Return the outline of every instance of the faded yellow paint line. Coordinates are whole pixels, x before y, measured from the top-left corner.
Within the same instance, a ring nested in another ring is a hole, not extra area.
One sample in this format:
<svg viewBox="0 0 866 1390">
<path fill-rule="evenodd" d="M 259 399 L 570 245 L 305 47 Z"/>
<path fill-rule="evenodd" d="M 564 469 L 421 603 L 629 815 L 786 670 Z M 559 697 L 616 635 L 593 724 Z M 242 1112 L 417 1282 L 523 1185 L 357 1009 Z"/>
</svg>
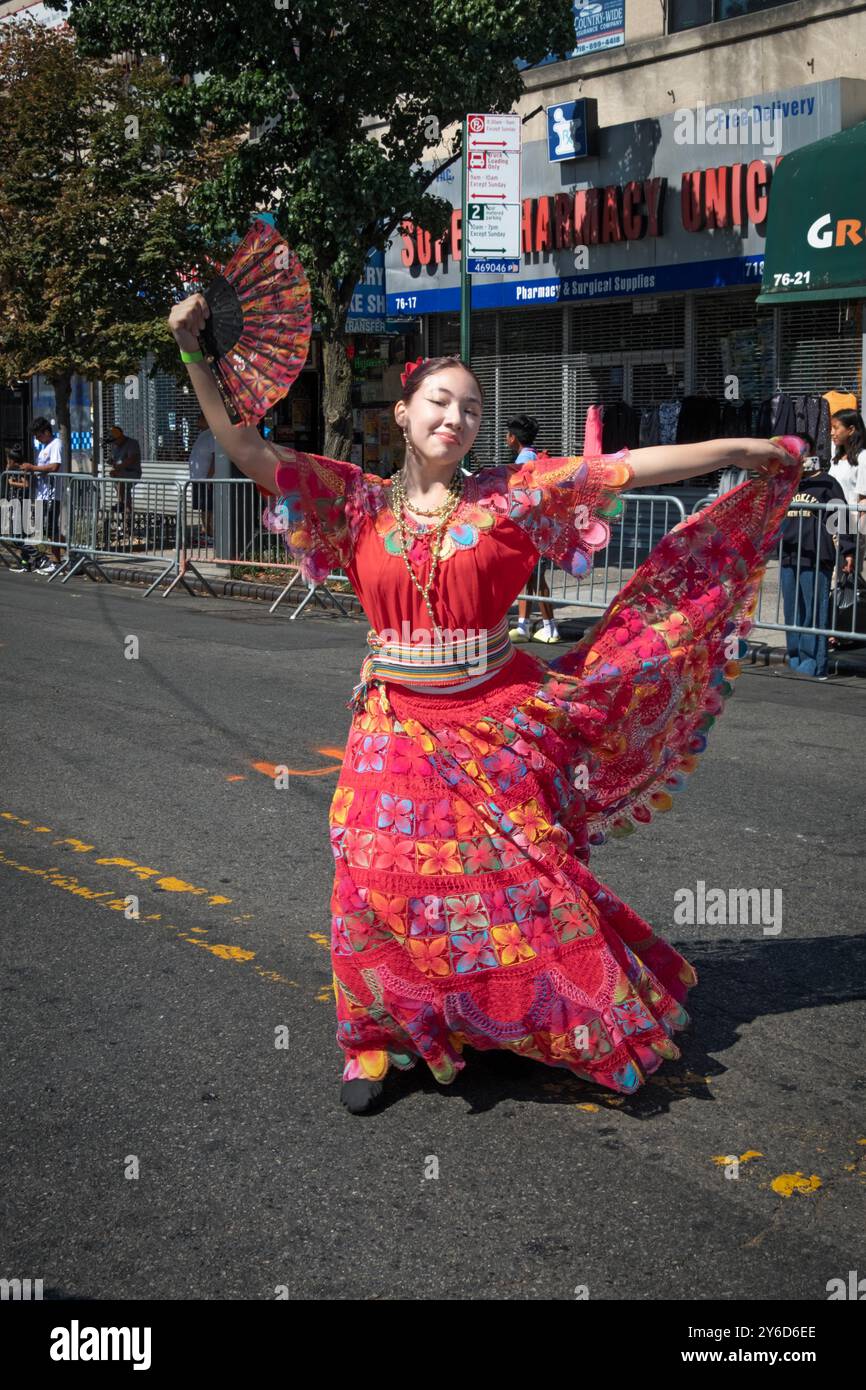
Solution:
<svg viewBox="0 0 866 1390">
<path fill-rule="evenodd" d="M 291 980 L 275 971 L 269 970 L 256 964 L 252 969 L 263 978 L 273 982 L 285 984 L 296 988 L 300 987 L 297 981 Z"/>
<path fill-rule="evenodd" d="M 599 1109 L 598 1105 L 590 1103 L 576 1103 L 574 1107 L 587 1113 L 598 1113 Z"/>
<path fill-rule="evenodd" d="M 758 1157 L 764 1157 L 763 1153 L 759 1151 L 748 1150 L 740 1155 L 716 1155 L 712 1156 L 712 1161 L 718 1165 L 723 1166 L 729 1163 L 735 1158 L 741 1163 L 747 1163 Z"/>
<path fill-rule="evenodd" d="M 770 1185 L 773 1191 L 787 1198 L 791 1197 L 795 1191 L 803 1195 L 813 1195 L 823 1184 L 821 1178 L 816 1175 L 805 1176 L 802 1172 L 798 1172 L 781 1174 L 772 1181 Z"/>
<path fill-rule="evenodd" d="M 115 866 L 127 868 L 137 877 L 143 880 L 152 877 L 157 877 L 160 871 L 140 865 L 134 860 L 123 856 L 105 856 L 95 859 L 96 864 L 108 866 Z"/>
<path fill-rule="evenodd" d="M 330 942 L 328 938 L 321 933 L 315 933 L 311 932 L 307 933 L 308 937 L 316 943 L 326 949 L 330 949 Z"/>
<path fill-rule="evenodd" d="M 0 862 L 20 872 L 43 878 L 48 883 L 55 887 L 94 902 L 98 906 L 117 911 L 125 912 L 127 905 L 126 898 L 113 896 L 113 890 L 95 890 L 80 883 L 76 876 L 63 873 L 56 865 L 46 868 L 37 868 L 18 861 L 0 850 Z M 256 952 L 240 946 L 221 943 L 210 943 L 169 922 L 161 922 L 162 927 L 172 932 L 180 939 L 205 949 L 219 958 L 245 964 L 254 960 Z M 267 980 L 296 988 L 300 987 L 298 983 L 276 972 L 260 966 L 253 966 L 255 972 Z M 163 914 L 150 914 L 146 917 L 127 919 L 131 928 L 145 921 L 159 921 Z M 190 928 L 191 932 L 206 932 L 208 928 Z"/>
<path fill-rule="evenodd" d="M 223 959 L 239 961 L 246 961 L 254 959 L 256 953 L 239 947 L 216 943 L 212 944 L 197 937 L 185 936 L 181 939 L 186 940 L 209 951 Z"/>
<path fill-rule="evenodd" d="M 93 861 L 105 867 L 118 867 L 126 869 L 135 877 L 144 882 L 156 879 L 156 886 L 166 892 L 188 893 L 197 896 L 206 897 L 209 905 L 218 906 L 230 904 L 233 900 L 223 894 L 211 893 L 208 889 L 194 885 L 181 878 L 165 874 L 160 870 L 139 863 L 133 858 L 123 855 L 101 855 Z M 12 823 L 38 833 L 53 833 L 50 826 L 34 826 L 32 822 L 7 811 L 2 811 L 0 817 Z M 72 837 L 54 839 L 53 845 L 68 846 L 76 853 L 90 853 L 96 846 Z"/>
</svg>

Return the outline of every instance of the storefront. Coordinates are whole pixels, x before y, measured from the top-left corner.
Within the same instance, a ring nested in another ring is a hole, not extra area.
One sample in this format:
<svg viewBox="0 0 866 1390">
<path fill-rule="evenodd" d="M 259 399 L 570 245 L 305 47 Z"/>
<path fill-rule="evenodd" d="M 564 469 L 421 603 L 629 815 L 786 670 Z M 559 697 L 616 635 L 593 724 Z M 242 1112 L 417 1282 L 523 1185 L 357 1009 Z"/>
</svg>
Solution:
<svg viewBox="0 0 866 1390">
<path fill-rule="evenodd" d="M 354 438 L 351 459 L 369 472 L 388 478 L 402 457 L 403 438 L 394 418 L 393 405 L 400 398 L 402 387 L 401 374 L 407 361 L 418 355 L 421 343 L 420 326 L 416 318 L 405 317 L 395 320 L 388 317 L 386 306 L 385 257 L 381 250 L 369 254 L 363 280 L 357 285 L 350 307 L 346 328 L 351 340 L 353 427 Z"/>
<path fill-rule="evenodd" d="M 866 113 L 866 82 L 839 79 L 599 130 L 597 157 L 552 162 L 548 140 L 523 144 L 521 256 L 519 275 L 473 278 L 472 359 L 490 404 L 475 453 L 478 463 L 504 461 L 504 421 L 512 412 L 529 411 L 541 421 L 540 443 L 554 454 L 581 449 L 587 409 L 593 405 L 632 411 L 642 430 L 654 430 L 653 411 L 688 398 L 706 401 L 705 418 L 727 433 L 758 433 L 759 407 L 777 392 L 820 395 L 832 389 L 861 395 L 863 358 L 862 301 L 857 297 L 777 307 L 759 304 L 765 235 L 776 169 L 785 155 L 854 124 Z M 388 312 L 422 314 L 428 353 L 455 352 L 459 346 L 460 181 L 457 177 L 433 185 L 455 208 L 447 236 L 436 246 L 422 229 L 407 227 L 387 253 Z M 752 430 L 729 425 L 751 418 Z"/>
</svg>

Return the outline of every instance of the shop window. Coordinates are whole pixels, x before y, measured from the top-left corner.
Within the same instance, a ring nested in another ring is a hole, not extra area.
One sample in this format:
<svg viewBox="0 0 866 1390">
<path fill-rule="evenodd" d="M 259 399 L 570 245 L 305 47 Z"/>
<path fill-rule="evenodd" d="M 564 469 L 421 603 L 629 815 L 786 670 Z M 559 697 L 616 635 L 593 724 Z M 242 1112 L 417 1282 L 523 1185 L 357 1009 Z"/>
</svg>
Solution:
<svg viewBox="0 0 866 1390">
<path fill-rule="evenodd" d="M 790 0 L 669 0 L 668 33 L 676 33 L 711 23 L 771 9 L 790 2 Z"/>
</svg>

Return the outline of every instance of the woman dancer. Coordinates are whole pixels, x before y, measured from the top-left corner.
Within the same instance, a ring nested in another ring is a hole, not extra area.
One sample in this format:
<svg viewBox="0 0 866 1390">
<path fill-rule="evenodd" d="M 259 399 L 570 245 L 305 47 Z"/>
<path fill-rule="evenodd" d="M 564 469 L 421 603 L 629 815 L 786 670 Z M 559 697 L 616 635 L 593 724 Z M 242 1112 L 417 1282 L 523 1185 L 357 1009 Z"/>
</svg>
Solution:
<svg viewBox="0 0 866 1390">
<path fill-rule="evenodd" d="M 187 368 L 202 409 L 220 445 L 268 498 L 267 519 L 312 581 L 340 566 L 350 578 L 372 626 L 330 821 L 335 870 L 332 898 L 332 959 L 340 1046 L 345 1054 L 341 1098 L 353 1114 L 373 1109 L 387 1071 L 425 1062 L 439 1082 L 450 1083 L 465 1064 L 462 1048 L 512 1050 L 622 1093 L 634 1092 L 664 1060 L 681 1056 L 672 1035 L 690 1023 L 682 1002 L 697 979 L 693 968 L 587 868 L 590 848 L 648 821 L 692 769 L 738 669 L 735 659 L 771 546 L 799 475 L 799 442 L 729 439 L 588 458 L 542 459 L 462 474 L 459 467 L 481 424 L 482 392 L 476 376 L 453 357 L 410 364 L 395 414 L 406 440 L 405 464 L 392 480 L 379 479 L 350 464 L 271 446 L 251 427 L 231 426 L 208 368 L 194 360 Z M 656 486 L 731 465 L 759 474 L 663 538 L 590 634 L 551 665 L 509 642 L 506 613 L 541 554 L 577 576 L 589 570 L 627 485 Z M 168 323 L 185 356 L 195 356 L 208 305 L 197 294 L 173 308 Z"/>
</svg>

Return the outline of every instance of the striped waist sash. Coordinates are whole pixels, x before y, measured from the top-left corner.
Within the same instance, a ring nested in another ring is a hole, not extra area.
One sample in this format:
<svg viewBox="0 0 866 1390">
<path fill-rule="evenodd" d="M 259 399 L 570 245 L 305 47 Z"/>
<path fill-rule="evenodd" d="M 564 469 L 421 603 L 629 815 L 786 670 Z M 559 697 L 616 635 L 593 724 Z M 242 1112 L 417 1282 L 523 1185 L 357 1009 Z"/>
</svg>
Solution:
<svg viewBox="0 0 866 1390">
<path fill-rule="evenodd" d="M 442 693 L 470 688 L 488 680 L 508 662 L 515 650 L 508 635 L 508 620 L 506 616 L 492 629 L 464 629 L 460 637 L 446 629 L 439 634 L 425 633 L 426 642 L 387 642 L 371 628 L 366 641 L 372 650 L 362 664 L 360 682 L 355 688 L 347 707 L 357 710 L 364 709 L 369 684 L 390 681 L 423 693 Z"/>
</svg>

